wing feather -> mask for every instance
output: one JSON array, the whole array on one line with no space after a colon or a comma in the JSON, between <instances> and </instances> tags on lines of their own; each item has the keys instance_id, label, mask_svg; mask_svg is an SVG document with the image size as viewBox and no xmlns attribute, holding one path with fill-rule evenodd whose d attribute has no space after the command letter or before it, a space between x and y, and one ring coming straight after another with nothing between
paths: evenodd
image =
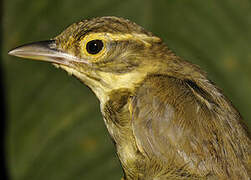
<instances>
[{"instance_id":1,"label":"wing feather","mask_svg":"<svg viewBox=\"0 0 251 180\"><path fill-rule=\"evenodd\" d=\"M153 76L148 79L139 87L135 96L132 101L132 125L137 144L142 151L151 159L157 159L165 166L184 167L192 174L196 174L200 176L206 176L213 174L217 176L226 177L232 173L232 178L237 177L248 177L243 160L244 157L250 147L250 140L246 138L239 121L239 116L235 113L232 115L220 109L221 108L207 92L197 86L195 82L180 80L172 77L160 76ZM235 126L241 129L237 136L224 118L234 118ZM244 140L248 143L242 147L236 143ZM169 162L173 162L171 165Z\"/></svg>"}]
</instances>

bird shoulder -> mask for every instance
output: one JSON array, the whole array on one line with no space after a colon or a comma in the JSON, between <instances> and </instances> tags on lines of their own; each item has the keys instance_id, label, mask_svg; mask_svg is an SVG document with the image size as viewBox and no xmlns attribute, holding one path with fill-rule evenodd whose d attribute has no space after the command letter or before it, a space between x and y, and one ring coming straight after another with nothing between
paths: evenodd
<instances>
[{"instance_id":1,"label":"bird shoulder","mask_svg":"<svg viewBox=\"0 0 251 180\"><path fill-rule=\"evenodd\" d=\"M181 169L193 175L197 175L201 177L205 177L213 174L217 177L233 178L241 177L244 179L248 177L247 170L247 162L250 157L250 146L251 144L246 132L241 123L241 118L238 113L219 91L219 97L214 97L208 90L203 88L192 80L186 80L168 76L155 74L157 75L152 75L145 79L139 87L132 101L132 125L137 145L144 155L150 159L154 159L162 163L163 169L175 169L182 173Z\"/></svg>"}]
</instances>

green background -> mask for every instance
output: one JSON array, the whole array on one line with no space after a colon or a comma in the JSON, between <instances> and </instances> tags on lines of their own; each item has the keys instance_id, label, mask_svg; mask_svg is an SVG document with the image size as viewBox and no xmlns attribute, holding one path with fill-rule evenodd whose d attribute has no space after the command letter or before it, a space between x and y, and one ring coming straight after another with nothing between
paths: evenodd
<instances>
[{"instance_id":1,"label":"green background","mask_svg":"<svg viewBox=\"0 0 251 180\"><path fill-rule=\"evenodd\" d=\"M7 113L5 138L5 148L8 173L13 180L25 180L29 179L44 180L101 179L117 180L122 176L122 171L112 143L106 130L99 109L99 103L92 92L84 85L61 70L54 68L51 64L35 61L30 61L8 56L8 50L24 43L52 38L58 34L72 23L85 18L108 15L113 15L127 18L139 24L163 38L170 48L185 59L199 65L208 72L210 78L221 88L239 110L250 127L251 123L251 50L251 0L245 0L115 0L101 0L97 1L87 0L6 0L4 4L3 31L3 40L1 54L1 62L4 73L4 82Z\"/></svg>"}]
</instances>

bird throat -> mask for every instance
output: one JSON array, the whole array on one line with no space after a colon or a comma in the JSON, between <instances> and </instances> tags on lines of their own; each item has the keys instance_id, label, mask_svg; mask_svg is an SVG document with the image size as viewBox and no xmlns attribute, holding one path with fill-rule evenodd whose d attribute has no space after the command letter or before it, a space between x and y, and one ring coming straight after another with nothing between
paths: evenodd
<instances>
[{"instance_id":1,"label":"bird throat","mask_svg":"<svg viewBox=\"0 0 251 180\"><path fill-rule=\"evenodd\" d=\"M115 145L119 159L126 175L129 180L131 175L131 177L139 176L139 171L138 167L142 167L145 160L144 154L141 154L142 150L139 149L133 133L132 124L132 113L131 109L132 99L138 86L142 83L147 76L146 74L137 72L132 72L131 74L121 75L115 75L111 79L111 75L106 78L104 77L106 76L105 72L101 74L102 78L106 80L107 84L112 84L112 86L107 87L103 84L88 76L78 71L73 68L62 65L58 66L66 71L67 71L69 75L72 75L91 88L98 98L100 102L100 106L104 121L110 135Z\"/></svg>"}]
</instances>

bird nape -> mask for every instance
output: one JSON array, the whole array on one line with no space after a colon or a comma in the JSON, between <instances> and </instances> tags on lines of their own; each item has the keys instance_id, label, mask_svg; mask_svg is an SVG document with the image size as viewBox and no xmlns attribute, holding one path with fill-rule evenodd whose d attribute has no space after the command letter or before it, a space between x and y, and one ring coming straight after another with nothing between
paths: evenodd
<instances>
[{"instance_id":1,"label":"bird nape","mask_svg":"<svg viewBox=\"0 0 251 180\"><path fill-rule=\"evenodd\" d=\"M76 77L82 82L91 88L101 103L101 111L107 128L114 142L124 173L123 179L127 180L136 179L140 180L189 179L250 179L251 174L251 144L250 135L239 113L231 103L213 83L207 79L206 75L199 67L184 60L174 54L163 42L160 38L145 30L140 26L126 19L114 17L100 17L75 23L69 27L58 36L51 40L32 43L21 46L9 52L10 55L50 62Z\"/></svg>"}]
</instances>

